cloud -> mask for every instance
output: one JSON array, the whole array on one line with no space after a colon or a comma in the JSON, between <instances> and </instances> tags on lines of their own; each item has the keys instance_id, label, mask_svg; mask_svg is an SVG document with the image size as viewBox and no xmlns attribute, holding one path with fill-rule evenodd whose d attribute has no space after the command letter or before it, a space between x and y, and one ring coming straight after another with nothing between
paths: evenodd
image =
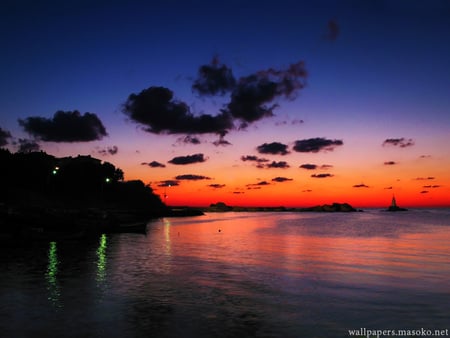
<instances>
[{"instance_id":1,"label":"cloud","mask_svg":"<svg viewBox=\"0 0 450 338\"><path fill-rule=\"evenodd\" d=\"M326 170L334 167L333 165L325 164L324 164L320 166L320 169Z\"/></svg>"},{"instance_id":2,"label":"cloud","mask_svg":"<svg viewBox=\"0 0 450 338\"><path fill-rule=\"evenodd\" d=\"M227 146L232 145L231 143L221 137L217 140L213 142L212 141L213 145L218 146Z\"/></svg>"},{"instance_id":3,"label":"cloud","mask_svg":"<svg viewBox=\"0 0 450 338\"><path fill-rule=\"evenodd\" d=\"M320 151L332 151L335 147L343 145L343 140L334 140L323 138L311 138L309 139L299 140L295 141L293 148L294 151L299 152L309 152L316 153Z\"/></svg>"},{"instance_id":4,"label":"cloud","mask_svg":"<svg viewBox=\"0 0 450 338\"><path fill-rule=\"evenodd\" d=\"M203 154L199 153L197 154L189 155L185 156L181 156L175 157L169 161L167 162L169 163L177 165L185 165L195 163L199 163L207 161Z\"/></svg>"},{"instance_id":5,"label":"cloud","mask_svg":"<svg viewBox=\"0 0 450 338\"><path fill-rule=\"evenodd\" d=\"M171 134L196 134L215 133L221 135L225 135L229 130L233 128L233 122L231 116L227 113L223 112L215 116L204 114L195 117L190 111L189 106L185 103L180 101L174 100L173 93L170 89L163 87L150 87L143 90L138 94L130 94L122 109L123 113L129 116L131 120L144 125L147 132L158 134L166 133Z\"/></svg>"},{"instance_id":6,"label":"cloud","mask_svg":"<svg viewBox=\"0 0 450 338\"><path fill-rule=\"evenodd\" d=\"M223 95L228 92L232 91L236 84L236 81L232 73L232 70L225 65L219 63L219 60L217 56L214 56L212 60L210 65L203 65L199 67L197 79L193 82L192 89L197 92L201 95Z\"/></svg>"},{"instance_id":7,"label":"cloud","mask_svg":"<svg viewBox=\"0 0 450 338\"><path fill-rule=\"evenodd\" d=\"M384 162L384 165L394 165L398 164L394 161L388 161Z\"/></svg>"},{"instance_id":8,"label":"cloud","mask_svg":"<svg viewBox=\"0 0 450 338\"><path fill-rule=\"evenodd\" d=\"M257 151L261 154L285 155L289 153L287 149L287 145L277 142L274 142L270 143L265 143L257 147Z\"/></svg>"},{"instance_id":9,"label":"cloud","mask_svg":"<svg viewBox=\"0 0 450 338\"><path fill-rule=\"evenodd\" d=\"M277 182L282 182L291 181L294 179L283 177L276 177L272 179L272 181Z\"/></svg>"},{"instance_id":10,"label":"cloud","mask_svg":"<svg viewBox=\"0 0 450 338\"><path fill-rule=\"evenodd\" d=\"M352 186L354 187L352 188L368 188L370 187L364 184L357 184Z\"/></svg>"},{"instance_id":11,"label":"cloud","mask_svg":"<svg viewBox=\"0 0 450 338\"><path fill-rule=\"evenodd\" d=\"M418 177L413 180L417 180L422 181L425 180L433 180L436 178L434 177L428 176L430 177Z\"/></svg>"},{"instance_id":12,"label":"cloud","mask_svg":"<svg viewBox=\"0 0 450 338\"><path fill-rule=\"evenodd\" d=\"M312 190L310 189L306 189L306 190L301 191L303 192L312 192Z\"/></svg>"},{"instance_id":13,"label":"cloud","mask_svg":"<svg viewBox=\"0 0 450 338\"><path fill-rule=\"evenodd\" d=\"M292 126L293 125L303 124L304 122L304 120L300 119L295 119L291 121L290 122L285 120L284 121L276 122L275 124L276 126L287 125L289 122Z\"/></svg>"},{"instance_id":14,"label":"cloud","mask_svg":"<svg viewBox=\"0 0 450 338\"><path fill-rule=\"evenodd\" d=\"M247 155L245 156L241 156L241 160L245 162L246 161L248 161L260 163L269 162L269 160L264 158L260 158L256 156L252 155Z\"/></svg>"},{"instance_id":15,"label":"cloud","mask_svg":"<svg viewBox=\"0 0 450 338\"><path fill-rule=\"evenodd\" d=\"M201 143L200 139L197 137L189 135L186 135L186 136L178 138L177 141L177 143L181 143L188 144L197 145Z\"/></svg>"},{"instance_id":16,"label":"cloud","mask_svg":"<svg viewBox=\"0 0 450 338\"><path fill-rule=\"evenodd\" d=\"M425 188L429 188L434 189L435 188L439 188L442 186L438 185L426 185L422 187Z\"/></svg>"},{"instance_id":17,"label":"cloud","mask_svg":"<svg viewBox=\"0 0 450 338\"><path fill-rule=\"evenodd\" d=\"M271 185L270 184L270 183L266 181L260 181L260 182L253 184L248 184L245 186L249 189L259 189L263 186Z\"/></svg>"},{"instance_id":18,"label":"cloud","mask_svg":"<svg viewBox=\"0 0 450 338\"><path fill-rule=\"evenodd\" d=\"M130 94L122 107L122 112L128 116L131 120L143 126L145 131L157 134L197 134L214 133L223 136L236 127L234 122L240 122L240 128L245 128L251 123L272 115L274 110L277 105L272 103L276 98L283 97L290 99L294 98L296 93L305 86L305 79L307 75L303 62L294 63L284 70L268 69L243 77L235 81L230 68L220 63L216 56L210 65L200 66L198 77L191 88L202 95L210 95L230 93L230 101L215 115L204 114L194 115L186 103L175 99L172 91L166 87L151 86L138 93Z\"/></svg>"},{"instance_id":19,"label":"cloud","mask_svg":"<svg viewBox=\"0 0 450 338\"><path fill-rule=\"evenodd\" d=\"M391 190L394 188L391 186L389 187L383 188L387 190Z\"/></svg>"},{"instance_id":20,"label":"cloud","mask_svg":"<svg viewBox=\"0 0 450 338\"><path fill-rule=\"evenodd\" d=\"M9 131L5 130L0 127L0 147L4 146L8 144L8 139L10 139L12 137Z\"/></svg>"},{"instance_id":21,"label":"cloud","mask_svg":"<svg viewBox=\"0 0 450 338\"><path fill-rule=\"evenodd\" d=\"M79 111L75 110L73 111L57 111L51 119L40 117L29 117L24 120L20 119L18 121L25 131L43 141L62 142L85 142L99 140L108 135L104 126L96 114L86 112L83 116Z\"/></svg>"},{"instance_id":22,"label":"cloud","mask_svg":"<svg viewBox=\"0 0 450 338\"><path fill-rule=\"evenodd\" d=\"M326 32L324 36L324 39L328 41L335 41L338 37L340 33L340 29L338 24L336 20L334 19L332 19L327 22Z\"/></svg>"},{"instance_id":23,"label":"cloud","mask_svg":"<svg viewBox=\"0 0 450 338\"><path fill-rule=\"evenodd\" d=\"M274 161L270 163L265 165L266 168L281 168L283 169L288 168L290 167L288 163L284 161L280 161L278 162Z\"/></svg>"},{"instance_id":24,"label":"cloud","mask_svg":"<svg viewBox=\"0 0 450 338\"><path fill-rule=\"evenodd\" d=\"M382 146L386 146L390 145L394 146L398 146L401 148L412 146L415 144L413 139L406 139L402 137L403 138L391 138L384 140Z\"/></svg>"},{"instance_id":25,"label":"cloud","mask_svg":"<svg viewBox=\"0 0 450 338\"><path fill-rule=\"evenodd\" d=\"M163 180L165 181L161 181L158 183L158 187L166 187L175 186L179 186L179 182L175 180Z\"/></svg>"},{"instance_id":26,"label":"cloud","mask_svg":"<svg viewBox=\"0 0 450 338\"><path fill-rule=\"evenodd\" d=\"M225 187L227 185L223 184L211 184L207 186L215 189L220 189Z\"/></svg>"},{"instance_id":27,"label":"cloud","mask_svg":"<svg viewBox=\"0 0 450 338\"><path fill-rule=\"evenodd\" d=\"M177 180L209 180L212 178L205 176L201 175L187 174L182 174L184 175L179 175L174 178Z\"/></svg>"},{"instance_id":28,"label":"cloud","mask_svg":"<svg viewBox=\"0 0 450 338\"><path fill-rule=\"evenodd\" d=\"M310 176L313 178L324 178L333 177L334 175L327 173L323 173L319 174L314 174Z\"/></svg>"},{"instance_id":29,"label":"cloud","mask_svg":"<svg viewBox=\"0 0 450 338\"><path fill-rule=\"evenodd\" d=\"M109 154L110 155L114 155L118 153L118 147L114 145L115 146L108 147L103 149L99 149L97 152L102 155L104 156Z\"/></svg>"},{"instance_id":30,"label":"cloud","mask_svg":"<svg viewBox=\"0 0 450 338\"><path fill-rule=\"evenodd\" d=\"M420 192L422 194L426 194L430 192L428 191L424 190Z\"/></svg>"},{"instance_id":31,"label":"cloud","mask_svg":"<svg viewBox=\"0 0 450 338\"><path fill-rule=\"evenodd\" d=\"M303 164L298 167L304 169L309 170L313 170L317 169L318 166L315 164Z\"/></svg>"},{"instance_id":32,"label":"cloud","mask_svg":"<svg viewBox=\"0 0 450 338\"><path fill-rule=\"evenodd\" d=\"M153 168L164 168L166 167L165 164L159 163L161 162L153 161L149 163L144 162L140 164L145 165L147 165Z\"/></svg>"},{"instance_id":33,"label":"cloud","mask_svg":"<svg viewBox=\"0 0 450 338\"><path fill-rule=\"evenodd\" d=\"M18 145L19 147L18 152L23 153L35 152L40 150L40 145L34 140L24 139L20 139L19 137L18 141Z\"/></svg>"},{"instance_id":34,"label":"cloud","mask_svg":"<svg viewBox=\"0 0 450 338\"><path fill-rule=\"evenodd\" d=\"M230 114L233 118L238 119L246 123L251 123L259 120L265 117L273 116L273 111L277 105L271 103L277 98L283 96L287 98L293 98L294 94L305 86L305 79L307 75L303 62L301 61L291 65L286 70L276 70L272 68L244 77L240 78L231 94L231 100L227 106L221 111Z\"/></svg>"}]
</instances>

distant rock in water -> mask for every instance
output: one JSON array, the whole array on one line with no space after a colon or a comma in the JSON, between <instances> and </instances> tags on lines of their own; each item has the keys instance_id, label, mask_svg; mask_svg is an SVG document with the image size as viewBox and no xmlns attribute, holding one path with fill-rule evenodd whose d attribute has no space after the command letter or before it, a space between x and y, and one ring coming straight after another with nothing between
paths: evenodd
<instances>
[{"instance_id":1,"label":"distant rock in water","mask_svg":"<svg viewBox=\"0 0 450 338\"><path fill-rule=\"evenodd\" d=\"M335 203L331 204L327 204L315 206L314 207L304 208L300 209L300 211L304 211L323 212L356 212L357 210L347 203Z\"/></svg>"},{"instance_id":2,"label":"distant rock in water","mask_svg":"<svg viewBox=\"0 0 450 338\"><path fill-rule=\"evenodd\" d=\"M397 205L396 201L395 196L393 196L391 204L392 205L388 207L387 211L393 212L400 211L406 211L409 209L402 208L398 206Z\"/></svg>"}]
</instances>

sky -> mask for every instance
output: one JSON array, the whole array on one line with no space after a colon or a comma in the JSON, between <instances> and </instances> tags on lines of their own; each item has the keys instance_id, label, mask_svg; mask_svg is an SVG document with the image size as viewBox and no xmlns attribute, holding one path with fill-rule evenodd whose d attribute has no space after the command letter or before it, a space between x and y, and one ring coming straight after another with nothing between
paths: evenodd
<instances>
[{"instance_id":1,"label":"sky","mask_svg":"<svg viewBox=\"0 0 450 338\"><path fill-rule=\"evenodd\" d=\"M303 1L177 1L26 1L6 0L0 4L0 146L15 151L42 150L57 157L89 155L111 163L124 171L126 180L141 179L170 205L206 206L220 201L229 205L250 206L309 206L344 201L355 207L388 207L394 194L400 207L450 207L450 5L448 1L381 0Z\"/></svg>"}]
</instances>

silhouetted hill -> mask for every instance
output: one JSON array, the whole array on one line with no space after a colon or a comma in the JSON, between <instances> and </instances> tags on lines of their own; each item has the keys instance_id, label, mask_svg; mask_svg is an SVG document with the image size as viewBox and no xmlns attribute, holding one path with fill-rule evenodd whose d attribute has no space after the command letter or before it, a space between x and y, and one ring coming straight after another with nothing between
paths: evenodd
<instances>
[{"instance_id":1,"label":"silhouetted hill","mask_svg":"<svg viewBox=\"0 0 450 338\"><path fill-rule=\"evenodd\" d=\"M44 152L12 153L4 149L0 149L0 179L2 188L0 194L0 202L11 207L36 207L73 209L74 208L101 208L105 210L127 210L146 215L159 216L167 213L167 207L148 185L139 180L129 181L124 181L123 171L112 164L89 156L66 157L60 158L49 155Z\"/></svg>"}]
</instances>

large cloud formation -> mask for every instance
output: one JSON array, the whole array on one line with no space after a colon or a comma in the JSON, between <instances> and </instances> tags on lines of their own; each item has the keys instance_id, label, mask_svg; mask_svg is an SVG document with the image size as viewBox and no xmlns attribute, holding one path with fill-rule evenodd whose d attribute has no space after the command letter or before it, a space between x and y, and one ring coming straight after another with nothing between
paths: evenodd
<instances>
[{"instance_id":1,"label":"large cloud formation","mask_svg":"<svg viewBox=\"0 0 450 338\"><path fill-rule=\"evenodd\" d=\"M36 152L40 150L40 145L34 140L27 139L23 139L19 138L18 141L18 152L23 153Z\"/></svg>"},{"instance_id":2,"label":"large cloud formation","mask_svg":"<svg viewBox=\"0 0 450 338\"><path fill-rule=\"evenodd\" d=\"M82 115L79 111L76 110L72 111L57 111L51 119L40 117L29 117L23 120L21 119L18 120L19 124L24 128L24 130L35 137L44 141L63 142L85 142L99 140L108 135L104 126L96 114L87 112Z\"/></svg>"},{"instance_id":3,"label":"large cloud formation","mask_svg":"<svg viewBox=\"0 0 450 338\"><path fill-rule=\"evenodd\" d=\"M271 154L275 155L277 154L281 155L285 155L289 153L287 149L288 146L284 144L277 142L273 142L271 143L265 143L257 147L257 151L261 154Z\"/></svg>"},{"instance_id":4,"label":"large cloud formation","mask_svg":"<svg viewBox=\"0 0 450 338\"><path fill-rule=\"evenodd\" d=\"M131 120L144 126L145 131L157 134L199 134L214 133L223 136L236 127L234 122L239 122L239 127L242 128L265 117L272 116L276 105L273 101L280 97L291 99L295 97L296 92L304 87L307 74L303 62L298 62L291 65L284 70L268 69L243 77L235 81L230 68L222 64L215 58L211 65L200 66L198 79L194 81L193 89L201 95L210 95L230 93L230 101L215 115L206 114L194 115L187 104L174 98L173 92L169 88L153 86L143 90L139 94L131 93L121 109Z\"/></svg>"},{"instance_id":5,"label":"large cloud formation","mask_svg":"<svg viewBox=\"0 0 450 338\"><path fill-rule=\"evenodd\" d=\"M11 137L11 135L9 131L5 130L0 127L0 147L8 144L8 139L12 138Z\"/></svg>"},{"instance_id":6,"label":"large cloud formation","mask_svg":"<svg viewBox=\"0 0 450 338\"><path fill-rule=\"evenodd\" d=\"M278 105L274 104L266 106L277 98L281 96L288 98L292 98L295 93L300 89L304 88L307 75L303 62L301 61L291 65L286 70L276 70L271 68L245 77L240 78L235 88L232 93L230 102L223 111L231 114L234 118L239 119L247 123L251 123L259 120L265 117L273 116L273 109Z\"/></svg>"},{"instance_id":7,"label":"large cloud formation","mask_svg":"<svg viewBox=\"0 0 450 338\"><path fill-rule=\"evenodd\" d=\"M193 134L216 133L224 136L233 126L232 120L228 114L224 113L215 116L204 114L195 117L190 111L189 106L185 103L174 99L173 93L170 89L163 87L150 87L143 90L138 94L130 94L123 107L123 112L129 116L134 121L144 125L146 131L157 134L165 133L172 134Z\"/></svg>"},{"instance_id":8,"label":"large cloud formation","mask_svg":"<svg viewBox=\"0 0 450 338\"><path fill-rule=\"evenodd\" d=\"M311 138L309 139L299 140L295 141L293 148L294 151L299 152L309 152L316 153L320 151L332 151L335 147L343 145L343 140L334 140L323 138Z\"/></svg>"},{"instance_id":9,"label":"large cloud formation","mask_svg":"<svg viewBox=\"0 0 450 338\"><path fill-rule=\"evenodd\" d=\"M173 164L178 165L185 165L189 164L205 162L207 160L206 159L202 153L198 153L198 154L183 156L174 157L173 159L167 162Z\"/></svg>"}]
</instances>

